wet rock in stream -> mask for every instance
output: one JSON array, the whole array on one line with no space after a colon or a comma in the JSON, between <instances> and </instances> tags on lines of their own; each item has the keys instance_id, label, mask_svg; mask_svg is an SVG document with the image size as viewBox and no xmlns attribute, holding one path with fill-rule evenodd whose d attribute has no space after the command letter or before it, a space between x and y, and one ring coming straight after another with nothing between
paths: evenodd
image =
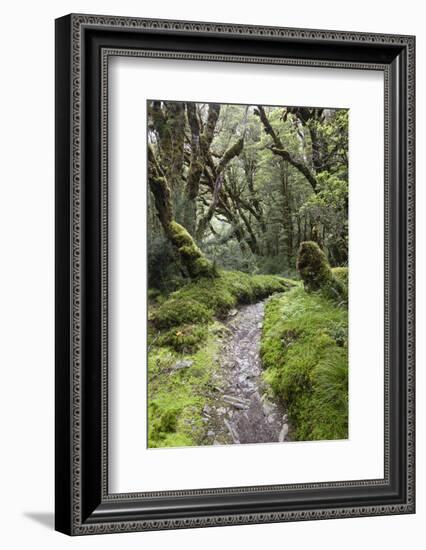
<instances>
[{"instance_id":1,"label":"wet rock in stream","mask_svg":"<svg viewBox=\"0 0 426 550\"><path fill-rule=\"evenodd\" d=\"M225 341L220 360L223 377L222 389L217 394L214 405L210 407L208 413L211 418L209 425L209 437L213 444L265 443L285 441L288 436L287 418L281 405L269 397L270 391L262 377L262 370L259 353L261 332L263 324L264 302L244 306L237 310L232 310L226 324L229 334Z\"/></svg>"}]
</instances>

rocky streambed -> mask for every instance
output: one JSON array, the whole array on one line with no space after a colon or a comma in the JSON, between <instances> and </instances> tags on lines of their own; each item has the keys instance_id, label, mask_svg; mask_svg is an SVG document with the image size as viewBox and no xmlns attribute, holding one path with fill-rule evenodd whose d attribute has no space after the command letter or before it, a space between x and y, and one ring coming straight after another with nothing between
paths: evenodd
<instances>
[{"instance_id":1,"label":"rocky streambed","mask_svg":"<svg viewBox=\"0 0 426 550\"><path fill-rule=\"evenodd\" d=\"M270 390L262 377L262 370L259 352L265 301L243 306L238 310L232 309L225 324L228 330L228 335L224 341L219 360L220 372L215 400L204 407L203 414L207 434L205 444L238 444L283 442L288 440L289 425L287 415L280 404L275 401Z\"/></svg>"}]
</instances>

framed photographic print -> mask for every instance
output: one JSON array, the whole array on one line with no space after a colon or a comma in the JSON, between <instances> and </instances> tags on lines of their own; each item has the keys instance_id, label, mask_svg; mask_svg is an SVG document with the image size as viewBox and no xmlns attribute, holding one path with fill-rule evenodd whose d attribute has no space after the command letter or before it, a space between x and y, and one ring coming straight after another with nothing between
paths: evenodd
<instances>
[{"instance_id":1,"label":"framed photographic print","mask_svg":"<svg viewBox=\"0 0 426 550\"><path fill-rule=\"evenodd\" d=\"M414 51L415 37L72 14L56 20L56 530L73 535L414 513L414 499Z\"/></svg>"}]
</instances>

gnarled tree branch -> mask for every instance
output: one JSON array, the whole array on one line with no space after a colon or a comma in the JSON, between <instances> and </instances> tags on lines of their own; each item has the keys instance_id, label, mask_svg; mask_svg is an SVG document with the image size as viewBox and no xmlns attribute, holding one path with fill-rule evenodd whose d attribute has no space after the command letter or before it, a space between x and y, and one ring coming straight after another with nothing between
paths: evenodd
<instances>
[{"instance_id":1,"label":"gnarled tree branch","mask_svg":"<svg viewBox=\"0 0 426 550\"><path fill-rule=\"evenodd\" d=\"M272 127L268 119L263 107L259 105L255 111L255 113L260 119L264 127L265 131L273 139L274 146L270 148L273 153L279 156L288 162L304 176L312 187L312 189L316 192L318 184L316 177L310 169L303 163L295 159L285 148L281 140Z\"/></svg>"}]
</instances>

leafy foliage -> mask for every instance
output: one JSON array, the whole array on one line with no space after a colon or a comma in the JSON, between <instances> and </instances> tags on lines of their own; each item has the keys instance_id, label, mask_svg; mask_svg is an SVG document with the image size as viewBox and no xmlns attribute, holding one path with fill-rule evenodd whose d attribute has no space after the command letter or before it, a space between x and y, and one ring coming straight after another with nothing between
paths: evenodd
<instances>
[{"instance_id":1,"label":"leafy foliage","mask_svg":"<svg viewBox=\"0 0 426 550\"><path fill-rule=\"evenodd\" d=\"M151 101L148 110L150 206L151 212L149 224L150 242L149 254L158 258L152 262L159 276L150 278L152 284L168 289L182 277L216 276L216 267L253 273L273 273L290 277L293 273L298 249L302 241L315 241L325 253L332 266L346 266L348 257L348 111L344 109L292 108ZM156 246L165 235L170 243L168 249L160 250ZM170 263L175 263L175 269L170 270Z\"/></svg>"}]
</instances>

